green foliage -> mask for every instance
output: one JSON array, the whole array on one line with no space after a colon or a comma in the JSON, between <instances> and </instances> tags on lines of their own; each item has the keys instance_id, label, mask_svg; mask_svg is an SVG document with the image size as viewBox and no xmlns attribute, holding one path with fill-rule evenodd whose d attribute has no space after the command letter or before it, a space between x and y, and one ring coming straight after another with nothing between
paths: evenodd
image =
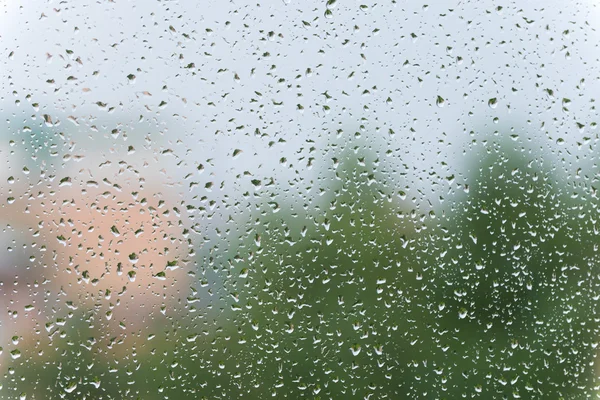
<instances>
[{"instance_id":1,"label":"green foliage","mask_svg":"<svg viewBox=\"0 0 600 400\"><path fill-rule=\"evenodd\" d=\"M282 201L276 214L267 203L240 225L247 228L224 247L215 246L200 255L199 281L215 283L217 294L214 300L201 299L201 305L215 311L193 315L182 311L148 326L164 334L148 342L145 333L129 333L140 352L134 356L80 350L55 355L62 368L57 373L34 361L27 379L42 379L37 389L54 388L61 375L93 381L80 366L93 364L101 370L101 391L108 399L139 395L147 399L180 398L263 398L267 393L280 398L432 398L454 398L477 396L485 398L569 398L589 394L595 383L594 360L598 334L598 236L594 223L585 218L595 212L594 200L570 197L560 179L531 154L503 145L494 145L470 167L472 172L443 212L417 205L402 190L411 183L393 184L373 166L379 162L372 154L343 153L330 179L323 184L329 189L322 203L298 213ZM66 335L75 342L95 333L80 325ZM77 392L94 397L94 385ZM594 191L587 185L580 190L589 197Z\"/></svg>"}]
</instances>

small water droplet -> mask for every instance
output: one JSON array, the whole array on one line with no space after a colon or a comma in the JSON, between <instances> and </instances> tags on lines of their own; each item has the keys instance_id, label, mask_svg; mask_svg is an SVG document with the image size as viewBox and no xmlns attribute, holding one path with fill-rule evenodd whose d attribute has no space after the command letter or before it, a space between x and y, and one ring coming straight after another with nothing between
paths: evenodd
<instances>
[{"instance_id":1,"label":"small water droplet","mask_svg":"<svg viewBox=\"0 0 600 400\"><path fill-rule=\"evenodd\" d=\"M74 391L77 387L77 383L76 382L72 382L64 388L65 392L70 393Z\"/></svg>"},{"instance_id":2,"label":"small water droplet","mask_svg":"<svg viewBox=\"0 0 600 400\"><path fill-rule=\"evenodd\" d=\"M16 349L10 352L12 360L13 359L17 359L21 357L21 353L20 350Z\"/></svg>"},{"instance_id":3,"label":"small water droplet","mask_svg":"<svg viewBox=\"0 0 600 400\"><path fill-rule=\"evenodd\" d=\"M444 107L445 103L445 99L438 95L436 99L436 105L441 108Z\"/></svg>"}]
</instances>

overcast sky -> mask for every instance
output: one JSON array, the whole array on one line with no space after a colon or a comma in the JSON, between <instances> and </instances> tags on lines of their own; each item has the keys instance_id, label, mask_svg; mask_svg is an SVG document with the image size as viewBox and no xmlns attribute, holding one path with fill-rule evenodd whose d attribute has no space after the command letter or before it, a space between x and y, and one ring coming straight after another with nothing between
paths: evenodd
<instances>
[{"instance_id":1,"label":"overcast sky","mask_svg":"<svg viewBox=\"0 0 600 400\"><path fill-rule=\"evenodd\" d=\"M488 133L498 129L501 136L515 135L517 144L541 149L554 160L572 159L578 142L595 133L590 126L596 119L593 100L598 90L598 11L594 1L539 1L500 3L488 1L417 2L393 1L336 2L329 15L325 1L113 1L0 1L0 96L3 130L0 151L8 155L7 140L23 137L22 126L39 127L49 138L63 131L59 151L86 154L89 169L105 160L126 160L139 167L148 162L147 178L179 183L201 163L206 169L201 181L226 182L223 193L238 194L251 187L250 178L266 179L272 177L284 188L294 179L315 180L343 144L352 143L355 132L363 126L362 136L382 156L392 150L386 162L390 170L409 165L412 188L430 188L430 170L442 176L465 173L471 156ZM3 175L10 175L27 150L17 147L15 155L7 157ZM563 166L567 174L577 169L568 163ZM44 113L52 118L52 124L44 124ZM176 190L188 193L187 182ZM310 157L315 158L313 169L307 166ZM246 178L235 179L247 170ZM202 193L195 189L188 196Z\"/></svg>"}]
</instances>

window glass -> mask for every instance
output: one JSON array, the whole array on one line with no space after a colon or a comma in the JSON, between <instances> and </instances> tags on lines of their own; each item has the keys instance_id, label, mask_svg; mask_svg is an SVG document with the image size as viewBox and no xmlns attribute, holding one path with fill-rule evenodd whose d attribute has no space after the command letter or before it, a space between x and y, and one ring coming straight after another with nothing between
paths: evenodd
<instances>
[{"instance_id":1,"label":"window glass","mask_svg":"<svg viewBox=\"0 0 600 400\"><path fill-rule=\"evenodd\" d=\"M579 399L599 397L600 279L598 188L600 179L597 109L600 12L595 1L454 1L450 2L301 0L246 1L0 1L0 399L299 399L447 399L470 398Z\"/></svg>"}]
</instances>

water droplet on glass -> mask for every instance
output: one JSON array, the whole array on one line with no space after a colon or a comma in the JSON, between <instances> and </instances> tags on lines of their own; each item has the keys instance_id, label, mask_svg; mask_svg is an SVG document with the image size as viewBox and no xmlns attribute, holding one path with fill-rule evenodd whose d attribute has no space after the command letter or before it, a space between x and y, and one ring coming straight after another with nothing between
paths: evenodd
<instances>
[{"instance_id":1,"label":"water droplet on glass","mask_svg":"<svg viewBox=\"0 0 600 400\"><path fill-rule=\"evenodd\" d=\"M438 95L436 99L436 105L441 108L444 107L445 103L445 99Z\"/></svg>"}]
</instances>

